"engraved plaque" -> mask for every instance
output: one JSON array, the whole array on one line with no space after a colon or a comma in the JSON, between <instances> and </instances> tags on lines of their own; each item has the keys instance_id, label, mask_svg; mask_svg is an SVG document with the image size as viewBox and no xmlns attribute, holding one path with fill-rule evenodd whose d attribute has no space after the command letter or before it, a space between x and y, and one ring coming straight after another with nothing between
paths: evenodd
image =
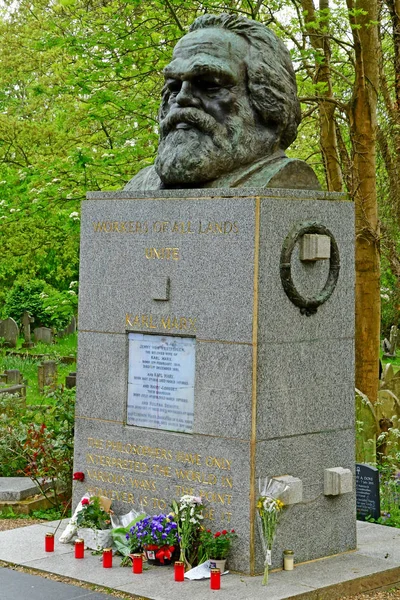
<instances>
[{"instance_id":1,"label":"engraved plaque","mask_svg":"<svg viewBox=\"0 0 400 600\"><path fill-rule=\"evenodd\" d=\"M128 425L191 433L193 429L194 399L195 347L195 339L182 337L151 335L136 333L129 333L129 362L128 385L127 420Z\"/></svg>"}]
</instances>

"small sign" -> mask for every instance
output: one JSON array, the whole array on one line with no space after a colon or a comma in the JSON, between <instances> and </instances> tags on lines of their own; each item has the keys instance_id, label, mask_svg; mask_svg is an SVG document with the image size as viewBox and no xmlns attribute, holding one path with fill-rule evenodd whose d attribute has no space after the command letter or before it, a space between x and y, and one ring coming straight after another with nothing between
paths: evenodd
<instances>
[{"instance_id":1,"label":"small sign","mask_svg":"<svg viewBox=\"0 0 400 600\"><path fill-rule=\"evenodd\" d=\"M129 333L129 362L127 416L127 425L133 425L189 433L193 432L195 359L195 338L153 335L137 333Z\"/></svg>"},{"instance_id":2,"label":"small sign","mask_svg":"<svg viewBox=\"0 0 400 600\"><path fill-rule=\"evenodd\" d=\"M374 467L364 464L356 463L356 497L357 519L365 521L367 516L369 516L376 520L380 517L380 502L379 479L379 471Z\"/></svg>"}]
</instances>

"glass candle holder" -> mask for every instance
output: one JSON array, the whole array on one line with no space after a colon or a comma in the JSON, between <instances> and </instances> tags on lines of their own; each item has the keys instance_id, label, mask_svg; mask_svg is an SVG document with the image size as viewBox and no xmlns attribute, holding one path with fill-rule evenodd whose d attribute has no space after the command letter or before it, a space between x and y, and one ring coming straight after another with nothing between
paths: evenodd
<instances>
[{"instance_id":1,"label":"glass candle holder","mask_svg":"<svg viewBox=\"0 0 400 600\"><path fill-rule=\"evenodd\" d=\"M54 550L54 545L55 541L54 537L54 533L46 533L45 536L45 552L53 552Z\"/></svg>"},{"instance_id":2,"label":"glass candle holder","mask_svg":"<svg viewBox=\"0 0 400 600\"><path fill-rule=\"evenodd\" d=\"M83 559L84 557L84 540L82 539L76 539L75 544L75 558L78 559Z\"/></svg>"},{"instance_id":3,"label":"glass candle holder","mask_svg":"<svg viewBox=\"0 0 400 600\"><path fill-rule=\"evenodd\" d=\"M220 569L211 569L210 574L211 572L210 581L210 589L215 590L219 590L220 588L221 580L221 576Z\"/></svg>"},{"instance_id":4,"label":"glass candle holder","mask_svg":"<svg viewBox=\"0 0 400 600\"><path fill-rule=\"evenodd\" d=\"M183 582L184 580L184 562L182 561L176 561L174 564L174 580L178 582Z\"/></svg>"},{"instance_id":5,"label":"glass candle holder","mask_svg":"<svg viewBox=\"0 0 400 600\"><path fill-rule=\"evenodd\" d=\"M112 566L112 557L113 559L112 552L112 548L106 548L104 549L103 550L103 568L111 568Z\"/></svg>"},{"instance_id":6,"label":"glass candle holder","mask_svg":"<svg viewBox=\"0 0 400 600\"><path fill-rule=\"evenodd\" d=\"M134 554L133 556L132 567L133 573L137 574L141 574L143 571L143 558L142 554Z\"/></svg>"},{"instance_id":7,"label":"glass candle holder","mask_svg":"<svg viewBox=\"0 0 400 600\"><path fill-rule=\"evenodd\" d=\"M284 560L284 564L283 567L285 571L292 571L294 568L294 552L291 550L284 550L283 555Z\"/></svg>"}]
</instances>

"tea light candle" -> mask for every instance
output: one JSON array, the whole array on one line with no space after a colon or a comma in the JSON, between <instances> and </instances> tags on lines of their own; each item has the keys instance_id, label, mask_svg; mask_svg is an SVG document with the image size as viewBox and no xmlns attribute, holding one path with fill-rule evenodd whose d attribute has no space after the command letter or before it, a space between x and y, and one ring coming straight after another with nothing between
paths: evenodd
<instances>
[{"instance_id":1,"label":"tea light candle","mask_svg":"<svg viewBox=\"0 0 400 600\"><path fill-rule=\"evenodd\" d=\"M112 548L107 548L103 549L103 568L111 568L112 566Z\"/></svg>"},{"instance_id":2,"label":"tea light candle","mask_svg":"<svg viewBox=\"0 0 400 600\"><path fill-rule=\"evenodd\" d=\"M174 564L174 580L178 582L183 582L184 580L184 562L180 561L176 561Z\"/></svg>"},{"instance_id":3,"label":"tea light candle","mask_svg":"<svg viewBox=\"0 0 400 600\"><path fill-rule=\"evenodd\" d=\"M283 554L284 560L284 567L283 565L284 570L288 571L292 571L294 568L294 552L291 550L284 550Z\"/></svg>"},{"instance_id":4,"label":"tea light candle","mask_svg":"<svg viewBox=\"0 0 400 600\"><path fill-rule=\"evenodd\" d=\"M75 544L75 558L78 559L83 559L84 557L84 540L82 539L76 539Z\"/></svg>"},{"instance_id":5,"label":"tea light candle","mask_svg":"<svg viewBox=\"0 0 400 600\"><path fill-rule=\"evenodd\" d=\"M210 589L213 590L219 590L220 588L221 576L220 569L211 569L210 585Z\"/></svg>"},{"instance_id":6,"label":"tea light candle","mask_svg":"<svg viewBox=\"0 0 400 600\"><path fill-rule=\"evenodd\" d=\"M132 566L133 573L137 574L141 574L143 571L143 558L142 554L134 554L133 557L133 568Z\"/></svg>"},{"instance_id":7,"label":"tea light candle","mask_svg":"<svg viewBox=\"0 0 400 600\"><path fill-rule=\"evenodd\" d=\"M53 552L54 550L54 533L46 533L45 536L45 552Z\"/></svg>"}]
</instances>

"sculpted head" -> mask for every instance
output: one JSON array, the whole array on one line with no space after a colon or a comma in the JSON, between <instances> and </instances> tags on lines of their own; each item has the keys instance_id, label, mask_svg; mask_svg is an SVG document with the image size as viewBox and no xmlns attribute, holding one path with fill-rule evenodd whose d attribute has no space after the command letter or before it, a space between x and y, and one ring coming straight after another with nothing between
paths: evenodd
<instances>
[{"instance_id":1,"label":"sculpted head","mask_svg":"<svg viewBox=\"0 0 400 600\"><path fill-rule=\"evenodd\" d=\"M160 141L155 167L164 185L179 186L200 184L211 181L224 174L268 156L280 149L285 150L295 139L300 118L300 112L295 77L289 53L283 43L265 25L234 15L223 14L200 16L192 25L189 32L176 45L171 63L164 69L165 83L159 115Z\"/></svg>"}]
</instances>

